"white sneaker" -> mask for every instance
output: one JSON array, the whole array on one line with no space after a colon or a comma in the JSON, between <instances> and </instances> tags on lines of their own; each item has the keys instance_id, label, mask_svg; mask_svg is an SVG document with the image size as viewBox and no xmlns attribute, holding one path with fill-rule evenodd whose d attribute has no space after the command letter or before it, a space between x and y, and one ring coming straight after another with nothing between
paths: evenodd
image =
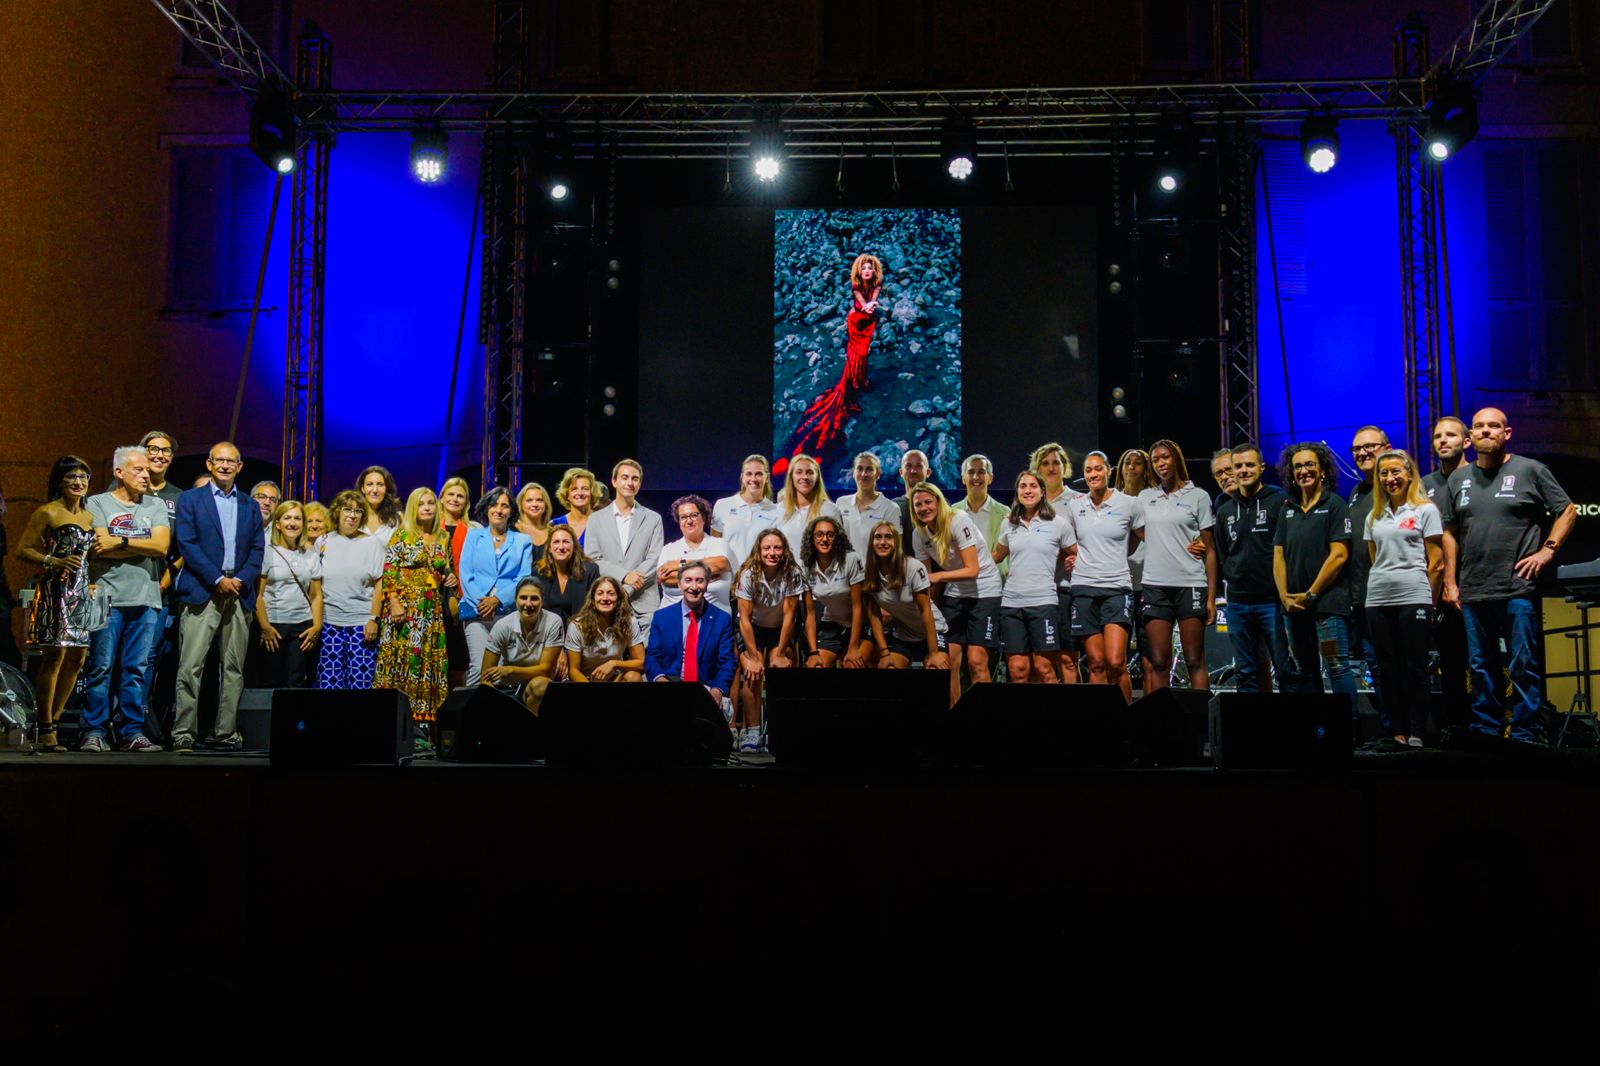
<instances>
[{"instance_id":1,"label":"white sneaker","mask_svg":"<svg viewBox=\"0 0 1600 1066\"><path fill-rule=\"evenodd\" d=\"M1424 747L1424 743L1422 738L1414 735L1407 739L1407 745L1409 748L1420 749Z\"/></svg>"},{"instance_id":2,"label":"white sneaker","mask_svg":"<svg viewBox=\"0 0 1600 1066\"><path fill-rule=\"evenodd\" d=\"M748 729L741 732L739 744L739 752L749 754L759 753L765 750L764 738L758 729Z\"/></svg>"}]
</instances>

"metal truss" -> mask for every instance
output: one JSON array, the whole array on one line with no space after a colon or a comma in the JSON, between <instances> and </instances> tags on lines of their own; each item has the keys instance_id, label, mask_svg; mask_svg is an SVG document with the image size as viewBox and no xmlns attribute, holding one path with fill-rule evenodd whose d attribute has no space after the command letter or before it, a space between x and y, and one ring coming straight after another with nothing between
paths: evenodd
<instances>
[{"instance_id":1,"label":"metal truss","mask_svg":"<svg viewBox=\"0 0 1600 1066\"><path fill-rule=\"evenodd\" d=\"M485 136L482 159L484 207L484 257L480 283L484 295L480 309L480 334L485 344L484 413L481 489L504 483L515 491L521 479L528 255L528 216L532 178L525 138L518 130L501 125ZM532 58L530 36L534 13L528 0L496 0L491 86L499 93L519 94L529 81Z\"/></svg>"},{"instance_id":2,"label":"metal truss","mask_svg":"<svg viewBox=\"0 0 1600 1066\"><path fill-rule=\"evenodd\" d=\"M1213 77L1216 82L1226 84L1250 82L1253 72L1251 57L1251 24L1250 15L1252 0L1212 0Z\"/></svg>"},{"instance_id":3,"label":"metal truss","mask_svg":"<svg viewBox=\"0 0 1600 1066\"><path fill-rule=\"evenodd\" d=\"M1424 150L1424 128L1415 118L1395 122L1401 265L1404 385L1406 421L1405 447L1421 466L1432 466L1422 458L1431 454L1431 428L1441 413L1440 383L1439 272L1438 214L1442 207L1439 167L1428 160ZM1402 23L1395 40L1395 71L1403 76L1427 69L1429 48L1428 31L1417 18Z\"/></svg>"},{"instance_id":4,"label":"metal truss","mask_svg":"<svg viewBox=\"0 0 1600 1066\"><path fill-rule=\"evenodd\" d=\"M793 159L880 156L889 142L903 159L938 155L941 123L952 113L961 112L974 122L981 156L1108 155L1113 125L1135 125L1180 112L1204 130L1224 118L1260 123L1299 120L1309 111L1325 111L1341 119L1393 119L1420 114L1424 101L1421 78L1063 88L776 94L568 93L497 90L478 93L350 91L302 94L297 109L305 129L348 130L402 130L425 123L452 130L534 129L564 123L580 156L614 146L617 158L716 158L748 150L752 114L774 113L783 125L786 151Z\"/></svg>"},{"instance_id":5,"label":"metal truss","mask_svg":"<svg viewBox=\"0 0 1600 1066\"><path fill-rule=\"evenodd\" d=\"M1487 0L1440 60L1427 74L1431 82L1445 77L1476 83L1511 53L1517 43L1557 0Z\"/></svg>"},{"instance_id":6,"label":"metal truss","mask_svg":"<svg viewBox=\"0 0 1600 1066\"><path fill-rule=\"evenodd\" d=\"M1220 442L1224 447L1259 440L1259 395L1255 317L1255 280L1254 178L1257 147L1252 128L1238 121L1226 124L1219 132L1217 187L1219 211L1217 230L1219 371L1220 381Z\"/></svg>"},{"instance_id":7,"label":"metal truss","mask_svg":"<svg viewBox=\"0 0 1600 1066\"><path fill-rule=\"evenodd\" d=\"M298 145L292 199L289 295L289 316L284 395L282 461L284 498L308 500L317 498L322 426L324 292L328 171L334 134L322 130L303 137ZM331 43L316 25L308 22L297 43L296 82L302 90L325 90L331 82Z\"/></svg>"},{"instance_id":8,"label":"metal truss","mask_svg":"<svg viewBox=\"0 0 1600 1066\"><path fill-rule=\"evenodd\" d=\"M223 77L247 94L254 95L265 90L290 90L295 85L272 58L263 50L228 7L219 0L151 0L155 5L178 29L189 42L206 56ZM325 91L330 87L324 83L315 87Z\"/></svg>"}]
</instances>

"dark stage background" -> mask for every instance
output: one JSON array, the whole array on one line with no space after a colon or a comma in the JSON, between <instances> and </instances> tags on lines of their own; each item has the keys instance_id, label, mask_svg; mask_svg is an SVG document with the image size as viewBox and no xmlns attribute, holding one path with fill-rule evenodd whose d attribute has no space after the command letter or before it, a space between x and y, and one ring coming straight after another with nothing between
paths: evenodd
<instances>
[{"instance_id":1,"label":"dark stage background","mask_svg":"<svg viewBox=\"0 0 1600 1066\"><path fill-rule=\"evenodd\" d=\"M748 453L771 454L775 423L774 370L774 211L770 208L687 207L645 210L640 220L639 453L648 462L647 481L653 489L698 489L734 485L739 461ZM1095 446L1098 432L1098 373L1096 213L1091 207L981 207L960 208L960 451L986 453L996 465L996 491L1006 492L1033 446L1058 439L1076 453ZM845 488L831 464L827 468L830 490ZM953 470L938 477L945 488L959 488ZM886 472L886 488L897 481L894 461ZM835 379L843 353L832 353Z\"/></svg>"}]
</instances>

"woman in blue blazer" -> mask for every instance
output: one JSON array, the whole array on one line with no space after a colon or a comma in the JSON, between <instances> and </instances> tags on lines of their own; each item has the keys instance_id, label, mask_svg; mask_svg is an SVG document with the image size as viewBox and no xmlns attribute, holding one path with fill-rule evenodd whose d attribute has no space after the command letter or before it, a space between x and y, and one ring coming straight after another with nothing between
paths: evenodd
<instances>
[{"instance_id":1,"label":"woman in blue blazer","mask_svg":"<svg viewBox=\"0 0 1600 1066\"><path fill-rule=\"evenodd\" d=\"M495 621L515 611L515 588L520 579L532 573L532 543L526 535L510 528L514 505L508 490L496 486L485 493L476 508L477 525L468 531L460 559L461 599L459 609L469 656L466 685L477 685L490 632Z\"/></svg>"}]
</instances>

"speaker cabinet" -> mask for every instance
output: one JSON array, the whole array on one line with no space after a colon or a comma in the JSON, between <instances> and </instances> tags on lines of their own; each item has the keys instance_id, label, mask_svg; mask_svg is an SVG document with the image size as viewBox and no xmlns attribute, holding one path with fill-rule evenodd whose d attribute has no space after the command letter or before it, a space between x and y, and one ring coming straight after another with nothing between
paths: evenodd
<instances>
[{"instance_id":1,"label":"speaker cabinet","mask_svg":"<svg viewBox=\"0 0 1600 1066\"><path fill-rule=\"evenodd\" d=\"M906 765L937 760L943 744L948 721L949 674L940 670L812 670L796 668L771 670L766 673L766 725L769 748L778 764L792 766Z\"/></svg>"},{"instance_id":2,"label":"speaker cabinet","mask_svg":"<svg viewBox=\"0 0 1600 1066\"><path fill-rule=\"evenodd\" d=\"M1211 692L1172 688L1164 688L1148 694L1135 701L1130 710L1132 737L1140 765L1158 767L1191 767L1211 764L1205 753Z\"/></svg>"},{"instance_id":3,"label":"speaker cabinet","mask_svg":"<svg viewBox=\"0 0 1600 1066\"><path fill-rule=\"evenodd\" d=\"M702 685L682 682L628 683L552 684L542 701L539 718L547 765L558 766L649 768L700 765L727 758L732 748L732 735L719 708Z\"/></svg>"},{"instance_id":4,"label":"speaker cabinet","mask_svg":"<svg viewBox=\"0 0 1600 1066\"><path fill-rule=\"evenodd\" d=\"M447 761L469 763L530 763L544 758L541 721L516 697L492 687L479 685L454 689L439 710L437 717L437 735L440 759Z\"/></svg>"},{"instance_id":5,"label":"speaker cabinet","mask_svg":"<svg viewBox=\"0 0 1600 1066\"><path fill-rule=\"evenodd\" d=\"M1209 731L1214 761L1219 770L1264 769L1335 771L1349 769L1353 760L1353 708L1349 697L1340 694L1262 693L1218 693L1210 706Z\"/></svg>"},{"instance_id":6,"label":"speaker cabinet","mask_svg":"<svg viewBox=\"0 0 1600 1066\"><path fill-rule=\"evenodd\" d=\"M279 767L330 767L360 765L401 765L412 757L412 723L408 696L392 689L352 690L277 689L273 691L271 722L271 765Z\"/></svg>"},{"instance_id":7,"label":"speaker cabinet","mask_svg":"<svg viewBox=\"0 0 1600 1066\"><path fill-rule=\"evenodd\" d=\"M995 768L1106 768L1128 766L1133 758L1128 707L1118 687L1104 684L976 684L964 694L953 710L949 752L950 760L959 765L980 765Z\"/></svg>"}]
</instances>

